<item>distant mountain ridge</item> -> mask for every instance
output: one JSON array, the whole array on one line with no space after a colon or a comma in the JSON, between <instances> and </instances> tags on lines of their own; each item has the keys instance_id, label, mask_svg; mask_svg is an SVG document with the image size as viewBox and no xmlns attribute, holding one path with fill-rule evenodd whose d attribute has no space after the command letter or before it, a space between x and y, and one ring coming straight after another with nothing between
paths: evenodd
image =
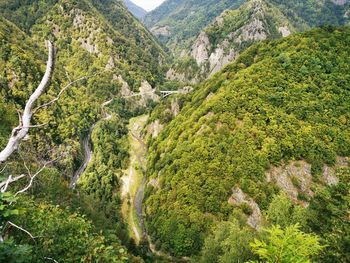
<instances>
[{"instance_id":1,"label":"distant mountain ridge","mask_svg":"<svg viewBox=\"0 0 350 263\"><path fill-rule=\"evenodd\" d=\"M124 2L128 8L131 13L136 17L141 20L146 16L147 12L146 10L141 7L137 5L133 2L129 0L124 0Z\"/></svg>"},{"instance_id":2,"label":"distant mountain ridge","mask_svg":"<svg viewBox=\"0 0 350 263\"><path fill-rule=\"evenodd\" d=\"M144 20L145 25L163 42L166 43L169 48L173 53L177 53L181 52L181 48L188 46L188 41L193 38L205 27L226 9L236 9L247 0L205 0L207 1L199 0L167 0L157 8L147 14Z\"/></svg>"},{"instance_id":3,"label":"distant mountain ridge","mask_svg":"<svg viewBox=\"0 0 350 263\"><path fill-rule=\"evenodd\" d=\"M287 36L292 33L305 31L311 28L322 25L342 25L349 24L349 17L350 11L349 1L314 0L306 2L299 0L294 1L272 0L250 0L243 4L237 9L225 10L222 14L218 16L206 27L202 29L195 40L190 40L191 46L184 48L181 52L181 57L177 56L175 63L166 76L170 79L175 79L181 81L186 81L197 82L216 72L226 65L231 62L245 49L256 42L268 39L274 39Z\"/></svg>"}]
</instances>

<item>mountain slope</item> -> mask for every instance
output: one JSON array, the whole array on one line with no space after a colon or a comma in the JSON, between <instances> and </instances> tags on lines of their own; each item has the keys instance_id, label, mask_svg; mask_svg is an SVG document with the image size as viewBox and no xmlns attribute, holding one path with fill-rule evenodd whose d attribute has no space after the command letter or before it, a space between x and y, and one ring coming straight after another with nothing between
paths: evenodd
<instances>
[{"instance_id":1,"label":"mountain slope","mask_svg":"<svg viewBox=\"0 0 350 263\"><path fill-rule=\"evenodd\" d=\"M220 70L222 67L231 62L245 49L255 42L267 39L273 39L287 36L292 33L304 31L317 26L325 24L336 25L343 25L349 23L349 19L346 14L350 7L347 1L333 3L332 1L309 1L289 2L274 0L251 0L241 6L236 10L226 10L198 35L197 39L193 42L192 47L183 53L183 57L176 61L172 68L168 73L168 78L183 81L187 79L196 82ZM193 61L190 63L184 63L184 61Z\"/></svg>"},{"instance_id":2,"label":"mountain slope","mask_svg":"<svg viewBox=\"0 0 350 263\"><path fill-rule=\"evenodd\" d=\"M124 0L125 3L131 13L136 17L141 20L146 16L147 12L146 10L145 10L141 7L132 2L133 1L128 0Z\"/></svg>"},{"instance_id":3,"label":"mountain slope","mask_svg":"<svg viewBox=\"0 0 350 263\"><path fill-rule=\"evenodd\" d=\"M330 170L325 165L332 166L337 163L337 156L350 156L349 98L350 68L348 61L350 53L350 32L349 28L337 29L327 28L295 35L276 41L263 42L248 49L235 62L203 83L193 95L177 117L167 125L156 140L151 143L149 163L150 184L146 192L147 228L155 244L177 256L192 255L198 253L208 230L215 222L228 219L234 212L237 207L247 214L250 226L258 228L262 213L268 207L273 195L281 189L287 192L298 203L308 202L311 197L314 184L324 184ZM290 173L294 175L293 183L280 177L279 166L287 165L290 160L305 160L300 163L291 163Z\"/></svg>"},{"instance_id":4,"label":"mountain slope","mask_svg":"<svg viewBox=\"0 0 350 263\"><path fill-rule=\"evenodd\" d=\"M110 28L117 31L118 37L125 39L118 44L135 49L135 54L145 53L144 58L140 58L140 62L148 59L148 64L153 67L153 60L149 60L150 57L147 58L147 51L150 52L152 57L158 59L160 63L164 63L164 59L165 55L162 49L151 34L143 27L143 25L128 12L124 4L118 0L96 0L80 1L78 4L73 1L64 1L56 0L44 1L40 0L14 1L0 0L0 13L9 20L16 24L18 27L27 32L31 31L33 25L42 23L42 21L53 8L59 6L63 7L75 5L77 8L89 10L90 15L95 14L98 21L99 20ZM133 56L131 54L127 54L128 58ZM158 75L162 74L154 74Z\"/></svg>"},{"instance_id":5,"label":"mountain slope","mask_svg":"<svg viewBox=\"0 0 350 263\"><path fill-rule=\"evenodd\" d=\"M72 1L63 0L51 1L30 0L28 1L1 1L0 18L0 111L1 115L0 146L4 145L12 128L19 122L15 109L22 109L30 94L39 83L45 69L46 53L45 40L52 40L58 48L55 72L49 88L37 103L41 105L61 95L59 99L51 106L42 108L34 114L32 124L45 124L37 128L31 128L29 135L21 145L20 152L24 155L14 154L1 177L13 174L27 174L27 165L31 171L38 170L45 162L53 160L57 160L43 170L31 191L26 194L18 205L20 209L27 208L27 213L15 216L14 220L37 236L47 231L48 235L37 241L31 257L25 262L43 262L43 255L61 259L65 262L89 261L96 262L127 262L131 257L121 245L120 239L127 245L131 244L119 208L120 179L124 170L128 165L128 145L126 136L128 119L146 110L144 106L150 101L147 96L140 102L136 96L130 101L122 97L138 92L140 88L155 95L148 83L155 86L163 82L165 54L153 37L134 16L130 14L123 3L119 1L92 0ZM92 128L93 157L77 186L79 197L68 187L71 178L84 159L81 143ZM15 232L11 234L19 244L32 244L24 234ZM17 184L9 189L14 193L21 185ZM106 101L110 102L105 110L102 106ZM84 245L80 244L82 235L85 237ZM48 225L43 224L46 212ZM2 14L11 19L12 23L3 18ZM107 110L110 117L104 119ZM73 80L73 85L66 85Z\"/></svg>"},{"instance_id":6,"label":"mountain slope","mask_svg":"<svg viewBox=\"0 0 350 263\"><path fill-rule=\"evenodd\" d=\"M219 0L221 1L213 0L202 1L200 0L167 0L157 8L146 15L144 22L159 39L166 43L170 50L176 54L180 53L181 49L187 46L190 39L194 37L216 17L226 9L233 9L238 7L246 0Z\"/></svg>"},{"instance_id":7,"label":"mountain slope","mask_svg":"<svg viewBox=\"0 0 350 263\"><path fill-rule=\"evenodd\" d=\"M20 201L15 202L12 206L23 211L20 215L12 216L11 220L24 227L34 235L45 234L33 244L31 238L22 231L7 230L10 236L0 248L2 261L11 262L14 252L18 258L27 251L23 248L30 249L23 262L44 262L43 255L60 258L66 262L77 262L83 258L100 261L122 260L128 257L125 249L117 238L102 234L99 224L104 225L103 230L108 231L115 229L119 222L111 219L102 210L103 205L96 198L92 204L83 192L78 198L67 186L64 177L68 178L72 169L79 149L79 134L91 119L87 118L83 114L98 114L95 110L96 102L83 96L86 89L79 83L83 93L79 94L75 85L69 90L70 96L63 94L59 101L50 107L37 111L32 120L32 125L47 123L42 128L31 128L29 134L1 171L1 177L6 177L12 174L25 174L40 168L42 164L55 158L61 159L54 165L48 165L37 177L33 185L27 193L19 195ZM24 104L39 83L44 73L47 57L46 50L13 24L0 16L0 109L1 115L0 144L1 150L9 136L11 129L19 124L16 110L23 109ZM67 82L65 72L59 62L56 66L51 84L46 93L38 101L39 105L51 100ZM75 127L79 130L70 135L59 133L58 126L74 117L77 113L82 121L75 123ZM21 189L28 184L30 179L29 174L27 179L10 187L8 195ZM10 259L5 256L14 239L16 242L10 255ZM4 227L7 218L2 213L0 227ZM83 109L66 110L73 105L79 105ZM89 101L89 106L84 108L85 101ZM2 204L4 204L3 193L0 198ZM99 253L92 252L98 247ZM121 232L114 231L118 236ZM108 250L103 249L108 246Z\"/></svg>"}]
</instances>

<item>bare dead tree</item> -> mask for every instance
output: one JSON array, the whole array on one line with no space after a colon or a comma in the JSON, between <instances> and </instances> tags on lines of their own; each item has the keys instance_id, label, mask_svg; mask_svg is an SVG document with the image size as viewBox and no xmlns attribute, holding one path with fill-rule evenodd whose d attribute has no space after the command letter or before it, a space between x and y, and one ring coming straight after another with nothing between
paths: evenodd
<instances>
[{"instance_id":1,"label":"bare dead tree","mask_svg":"<svg viewBox=\"0 0 350 263\"><path fill-rule=\"evenodd\" d=\"M33 114L33 108L35 104L38 99L45 91L49 85L54 70L56 50L54 45L51 41L47 41L49 51L47 64L45 73L38 87L30 97L25 106L25 108L22 116L20 116L20 122L18 126L12 130L11 136L8 142L6 147L0 153L0 163L2 163L8 159L11 155L18 147L21 142L26 136L32 124L30 124Z\"/></svg>"},{"instance_id":2,"label":"bare dead tree","mask_svg":"<svg viewBox=\"0 0 350 263\"><path fill-rule=\"evenodd\" d=\"M49 86L54 71L56 56L56 49L53 43L47 40L48 50L48 58L45 73L39 85L26 103L23 113L22 115L18 110L19 122L18 126L13 129L9 140L5 148L0 153L0 164L4 163L18 148L23 140L27 135L30 128L39 128L48 124L31 125L31 121L34 114L39 110L47 107L57 102L66 89L79 81L86 79L99 74L97 73L90 76L84 76L72 82L67 72L67 75L69 82L59 93L57 97L46 103L35 108L34 107L37 101ZM23 174L16 176L10 175L2 182L0 182L0 192L5 194L10 184L29 176L29 182L25 187L14 194L14 197L25 192L32 187L35 178L49 165L56 161L57 159L44 163L33 175L24 161L24 166L29 174ZM5 228L8 226L14 227L30 236L35 241L35 237L27 230L8 220L2 227L0 223L0 229ZM5 238L1 232L0 235L0 243L4 242ZM0 175L7 169L7 164L2 168L0 170ZM57 262L54 258L45 257L45 259Z\"/></svg>"}]
</instances>

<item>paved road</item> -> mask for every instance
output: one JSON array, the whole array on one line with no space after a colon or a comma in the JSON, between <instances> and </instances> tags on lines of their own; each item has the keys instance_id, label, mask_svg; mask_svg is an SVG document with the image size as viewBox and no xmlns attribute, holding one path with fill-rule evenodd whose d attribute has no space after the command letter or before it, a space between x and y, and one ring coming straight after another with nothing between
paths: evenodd
<instances>
[{"instance_id":1,"label":"paved road","mask_svg":"<svg viewBox=\"0 0 350 263\"><path fill-rule=\"evenodd\" d=\"M90 145L90 141L92 132L96 124L94 124L90 127L88 135L84 138L83 144L84 150L84 159L82 164L78 170L75 173L71 181L70 186L73 189L75 189L77 182L82 174L84 172L88 165L91 160L92 153Z\"/></svg>"},{"instance_id":2,"label":"paved road","mask_svg":"<svg viewBox=\"0 0 350 263\"><path fill-rule=\"evenodd\" d=\"M79 168L75 173L72 179L70 184L70 188L75 189L78 181L80 177L86 169L88 165L91 160L92 154L90 142L91 138L91 135L96 124L103 120L107 120L111 118L112 116L106 112L104 111L104 107L111 103L114 99L109 99L111 100L105 102L101 105L102 113L104 117L98 121L89 128L89 132L87 136L85 137L83 142L84 154L84 159L82 164Z\"/></svg>"}]
</instances>

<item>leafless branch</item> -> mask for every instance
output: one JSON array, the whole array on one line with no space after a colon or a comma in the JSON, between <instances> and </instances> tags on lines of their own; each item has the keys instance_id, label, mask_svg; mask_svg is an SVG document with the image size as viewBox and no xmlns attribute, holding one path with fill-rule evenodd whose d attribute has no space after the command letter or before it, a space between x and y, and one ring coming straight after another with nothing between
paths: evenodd
<instances>
[{"instance_id":1,"label":"leafless branch","mask_svg":"<svg viewBox=\"0 0 350 263\"><path fill-rule=\"evenodd\" d=\"M7 164L1 169L0 173L3 173L7 167L8 164Z\"/></svg>"},{"instance_id":2,"label":"leafless branch","mask_svg":"<svg viewBox=\"0 0 350 263\"><path fill-rule=\"evenodd\" d=\"M19 121L19 125L22 125L22 116L20 111L18 110L16 110L18 115Z\"/></svg>"},{"instance_id":3,"label":"leafless branch","mask_svg":"<svg viewBox=\"0 0 350 263\"><path fill-rule=\"evenodd\" d=\"M7 190L9 184L12 179L12 175L9 175L8 179L4 182L4 186L1 190L2 194L3 193Z\"/></svg>"},{"instance_id":4,"label":"leafless branch","mask_svg":"<svg viewBox=\"0 0 350 263\"><path fill-rule=\"evenodd\" d=\"M47 257L44 257L44 259L50 260L56 262L54 263L58 263L59 262L55 260L55 259Z\"/></svg>"},{"instance_id":5,"label":"leafless branch","mask_svg":"<svg viewBox=\"0 0 350 263\"><path fill-rule=\"evenodd\" d=\"M8 224L24 232L32 238L35 243L35 238L37 238L33 236L30 232L19 226L9 221L8 220Z\"/></svg>"},{"instance_id":6,"label":"leafless branch","mask_svg":"<svg viewBox=\"0 0 350 263\"><path fill-rule=\"evenodd\" d=\"M68 72L66 70L66 75L69 82L73 82L72 81L70 77Z\"/></svg>"},{"instance_id":7,"label":"leafless branch","mask_svg":"<svg viewBox=\"0 0 350 263\"><path fill-rule=\"evenodd\" d=\"M55 48L52 42L48 41L48 47L49 51L47 64L45 73L38 87L30 97L26 103L24 111L22 116L19 114L20 119L19 124L16 128L13 129L11 136L8 142L6 147L0 153L0 163L6 161L18 147L22 140L25 138L29 131L30 124L33 114L33 109L34 105L39 98L45 91L49 85L54 69L55 59Z\"/></svg>"},{"instance_id":8,"label":"leafless branch","mask_svg":"<svg viewBox=\"0 0 350 263\"><path fill-rule=\"evenodd\" d=\"M0 188L2 193L6 192L7 189L10 184L19 180L25 177L27 175L21 174L23 175L20 175L16 177L12 177L12 175L9 176L6 181L5 181L1 183L0 184Z\"/></svg>"},{"instance_id":9,"label":"leafless branch","mask_svg":"<svg viewBox=\"0 0 350 263\"><path fill-rule=\"evenodd\" d=\"M43 123L45 124L31 125L27 127L22 127L25 128L37 128L42 127L48 125L48 123Z\"/></svg>"},{"instance_id":10,"label":"leafless branch","mask_svg":"<svg viewBox=\"0 0 350 263\"><path fill-rule=\"evenodd\" d=\"M95 73L95 74L87 76L84 76L77 79L68 83L59 93L54 99L44 104L37 107L33 112L35 113L39 110L43 108L47 107L53 104L58 101L64 92L71 86L78 82L95 76L101 73ZM70 79L68 75L66 76Z\"/></svg>"},{"instance_id":11,"label":"leafless branch","mask_svg":"<svg viewBox=\"0 0 350 263\"><path fill-rule=\"evenodd\" d=\"M23 164L27 171L29 176L31 177L31 172L28 166L27 165L27 164L20 152L19 150L19 155L23 162Z\"/></svg>"},{"instance_id":12,"label":"leafless branch","mask_svg":"<svg viewBox=\"0 0 350 263\"><path fill-rule=\"evenodd\" d=\"M22 189L19 191L15 193L14 197L18 196L18 195L27 191L32 185L35 178L50 164L56 161L58 159L53 160L48 162L47 162L38 170L37 171L34 175L31 175L29 169L27 168L28 171L30 176L30 180L27 186Z\"/></svg>"}]
</instances>

